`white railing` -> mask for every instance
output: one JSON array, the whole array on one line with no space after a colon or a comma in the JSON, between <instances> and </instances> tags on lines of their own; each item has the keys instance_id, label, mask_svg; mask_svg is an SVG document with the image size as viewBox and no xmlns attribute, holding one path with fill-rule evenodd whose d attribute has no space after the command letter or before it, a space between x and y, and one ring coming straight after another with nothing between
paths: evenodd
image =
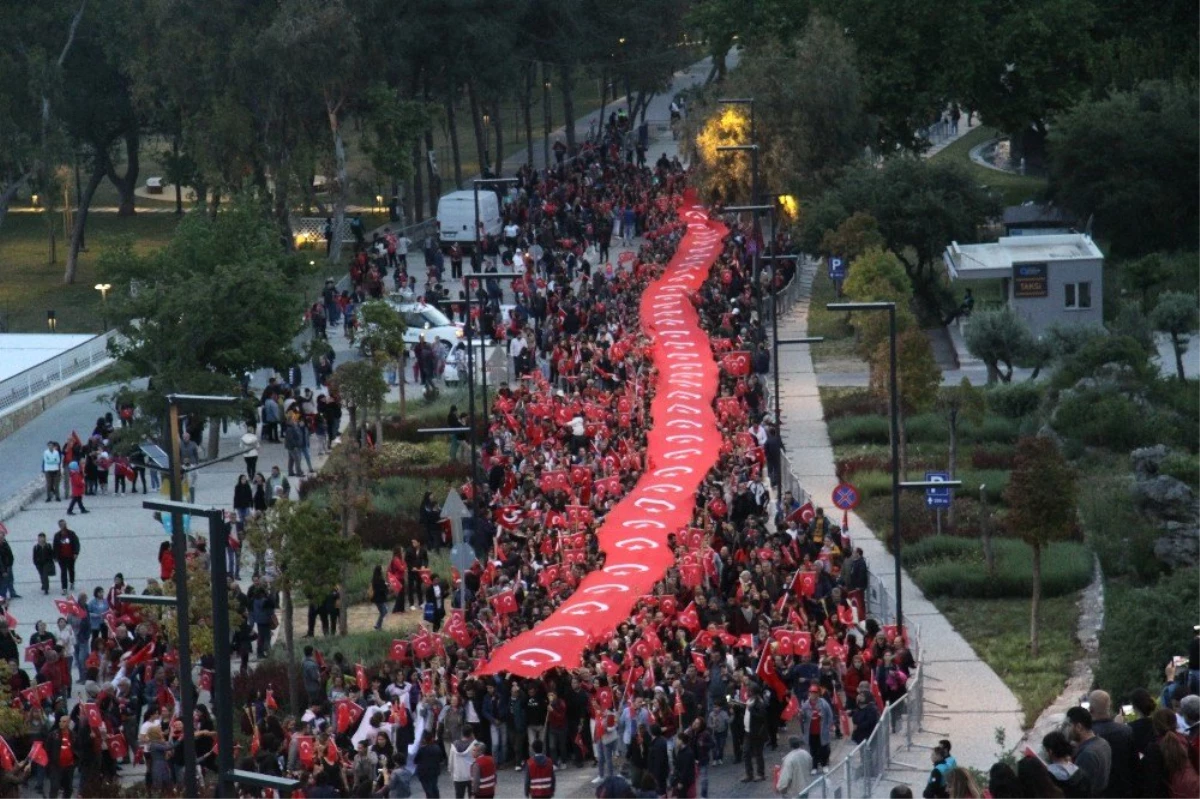
<instances>
[{"instance_id":1,"label":"white railing","mask_svg":"<svg viewBox=\"0 0 1200 799\"><path fill-rule=\"evenodd\" d=\"M116 331L109 331L0 382L0 416L5 415L52 390L69 385L72 379L98 366L105 365L112 360L107 345L116 335Z\"/></svg>"}]
</instances>

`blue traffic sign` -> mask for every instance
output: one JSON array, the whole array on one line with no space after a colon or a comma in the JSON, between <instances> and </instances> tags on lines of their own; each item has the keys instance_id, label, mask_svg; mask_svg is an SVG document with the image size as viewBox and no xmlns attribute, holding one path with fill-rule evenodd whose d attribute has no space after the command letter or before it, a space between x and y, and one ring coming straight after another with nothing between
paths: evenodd
<instances>
[{"instance_id":1,"label":"blue traffic sign","mask_svg":"<svg viewBox=\"0 0 1200 799\"><path fill-rule=\"evenodd\" d=\"M859 503L860 499L860 495L856 487L849 483L841 483L835 487L832 496L832 502L838 508L846 511L854 509Z\"/></svg>"},{"instance_id":2,"label":"blue traffic sign","mask_svg":"<svg viewBox=\"0 0 1200 799\"><path fill-rule=\"evenodd\" d=\"M830 256L828 259L828 275L831 280L844 280L846 275L846 267L844 259L839 256Z\"/></svg>"},{"instance_id":3,"label":"blue traffic sign","mask_svg":"<svg viewBox=\"0 0 1200 799\"><path fill-rule=\"evenodd\" d=\"M928 508L947 508L951 506L952 498L952 489L948 487L946 488L935 488L931 487L926 489L926 504ZM950 478L948 473L944 472L926 472L925 481L940 482L948 481Z\"/></svg>"}]
</instances>

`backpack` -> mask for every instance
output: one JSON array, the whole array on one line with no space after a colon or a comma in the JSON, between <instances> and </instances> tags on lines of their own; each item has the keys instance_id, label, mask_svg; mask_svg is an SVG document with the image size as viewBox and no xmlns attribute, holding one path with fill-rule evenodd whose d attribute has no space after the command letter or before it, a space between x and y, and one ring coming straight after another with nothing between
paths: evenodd
<instances>
[{"instance_id":1,"label":"backpack","mask_svg":"<svg viewBox=\"0 0 1200 799\"><path fill-rule=\"evenodd\" d=\"M424 606L423 617L426 622L434 622L436 617L437 607L435 601L427 601Z\"/></svg>"}]
</instances>

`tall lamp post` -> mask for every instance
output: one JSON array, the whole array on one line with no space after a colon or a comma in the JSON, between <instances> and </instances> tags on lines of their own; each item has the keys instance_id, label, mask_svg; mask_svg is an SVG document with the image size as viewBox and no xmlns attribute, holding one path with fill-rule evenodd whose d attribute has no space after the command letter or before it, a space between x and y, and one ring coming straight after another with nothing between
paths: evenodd
<instances>
[{"instance_id":1,"label":"tall lamp post","mask_svg":"<svg viewBox=\"0 0 1200 799\"><path fill-rule=\"evenodd\" d=\"M759 213L765 210L770 211L771 206L757 204L758 186L759 151L757 143L743 145L723 145L716 148L718 152L749 152L751 156L752 177L751 198L751 204L744 206L734 206L726 207L723 211L732 212L739 210L751 212L753 233L756 238L759 232ZM760 248L759 243L755 239L752 255L752 269L753 279L757 288L760 284L761 276ZM760 293L758 312L761 323L763 313L763 307Z\"/></svg>"},{"instance_id":2,"label":"tall lamp post","mask_svg":"<svg viewBox=\"0 0 1200 799\"><path fill-rule=\"evenodd\" d=\"M95 290L100 291L102 298L102 320L104 332L108 332L107 313L107 293L111 290L112 285L108 283L99 283L94 286Z\"/></svg>"},{"instance_id":3,"label":"tall lamp post","mask_svg":"<svg viewBox=\"0 0 1200 799\"><path fill-rule=\"evenodd\" d=\"M491 115L485 112L482 116L484 137L483 139L484 161L480 173L486 177L490 172L490 155L489 151L490 141L490 134L489 129L491 121Z\"/></svg>"}]
</instances>

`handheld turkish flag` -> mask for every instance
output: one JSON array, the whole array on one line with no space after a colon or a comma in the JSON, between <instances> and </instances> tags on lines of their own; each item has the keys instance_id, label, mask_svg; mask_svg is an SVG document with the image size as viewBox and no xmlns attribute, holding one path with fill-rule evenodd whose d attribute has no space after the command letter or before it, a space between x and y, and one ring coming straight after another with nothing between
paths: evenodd
<instances>
[{"instance_id":1,"label":"handheld turkish flag","mask_svg":"<svg viewBox=\"0 0 1200 799\"><path fill-rule=\"evenodd\" d=\"M129 749L127 741L122 733L119 733L108 737L108 750L113 759L119 762L127 757Z\"/></svg>"},{"instance_id":2,"label":"handheld turkish flag","mask_svg":"<svg viewBox=\"0 0 1200 799\"><path fill-rule=\"evenodd\" d=\"M504 506L496 508L494 512L494 519L497 526L507 530L512 530L517 528L520 524L524 516L523 509L519 506L513 505L511 506Z\"/></svg>"},{"instance_id":3,"label":"handheld turkish flag","mask_svg":"<svg viewBox=\"0 0 1200 799\"><path fill-rule=\"evenodd\" d=\"M434 654L433 636L427 630L423 630L420 634L413 637L412 642L413 651L416 658L422 660L429 658Z\"/></svg>"},{"instance_id":4,"label":"handheld turkish flag","mask_svg":"<svg viewBox=\"0 0 1200 799\"><path fill-rule=\"evenodd\" d=\"M60 615L71 617L82 618L87 618L87 611L75 599L55 599L55 605Z\"/></svg>"},{"instance_id":5,"label":"handheld turkish flag","mask_svg":"<svg viewBox=\"0 0 1200 799\"><path fill-rule=\"evenodd\" d=\"M0 767L7 771L11 771L15 767L16 759L12 749L6 739L0 736Z\"/></svg>"},{"instance_id":6,"label":"handheld turkish flag","mask_svg":"<svg viewBox=\"0 0 1200 799\"><path fill-rule=\"evenodd\" d=\"M838 608L838 617L842 624L846 626L855 626L855 609L847 605L840 605Z\"/></svg>"},{"instance_id":7,"label":"handheld turkish flag","mask_svg":"<svg viewBox=\"0 0 1200 799\"><path fill-rule=\"evenodd\" d=\"M504 615L508 615L517 612L519 608L513 589L509 589L493 597L491 601L497 613Z\"/></svg>"},{"instance_id":8,"label":"handheld turkish flag","mask_svg":"<svg viewBox=\"0 0 1200 799\"><path fill-rule=\"evenodd\" d=\"M446 626L446 632L458 646L465 649L472 643L473 636L470 630L462 620L453 621Z\"/></svg>"},{"instance_id":9,"label":"handheld turkish flag","mask_svg":"<svg viewBox=\"0 0 1200 799\"><path fill-rule=\"evenodd\" d=\"M692 651L691 654L691 658L695 666L700 673L706 673L708 669L707 664L703 656L700 653Z\"/></svg>"},{"instance_id":10,"label":"handheld turkish flag","mask_svg":"<svg viewBox=\"0 0 1200 799\"><path fill-rule=\"evenodd\" d=\"M693 601L680 613L677 620L679 624L694 634L700 629L700 622L697 610Z\"/></svg>"},{"instance_id":11,"label":"handheld turkish flag","mask_svg":"<svg viewBox=\"0 0 1200 799\"><path fill-rule=\"evenodd\" d=\"M773 659L770 654L770 648L768 644L763 649L756 671L756 676L775 692L776 695L781 701L787 692L786 686L778 675Z\"/></svg>"},{"instance_id":12,"label":"handheld turkish flag","mask_svg":"<svg viewBox=\"0 0 1200 799\"><path fill-rule=\"evenodd\" d=\"M607 710L613 708L613 693L611 688L607 687L603 687L598 690L596 696L597 701L601 708Z\"/></svg>"},{"instance_id":13,"label":"handheld turkish flag","mask_svg":"<svg viewBox=\"0 0 1200 799\"><path fill-rule=\"evenodd\" d=\"M93 703L84 703L81 707L81 712L87 720L90 726L94 729L99 729L102 725L102 718L97 704Z\"/></svg>"},{"instance_id":14,"label":"handheld turkish flag","mask_svg":"<svg viewBox=\"0 0 1200 799\"><path fill-rule=\"evenodd\" d=\"M298 742L297 746L298 756L301 763L306 769L311 769L315 761L315 739L311 736L304 735L294 737Z\"/></svg>"},{"instance_id":15,"label":"handheld turkish flag","mask_svg":"<svg viewBox=\"0 0 1200 799\"><path fill-rule=\"evenodd\" d=\"M406 642L395 638L389 648L389 659L397 661L401 661L406 658L408 646Z\"/></svg>"},{"instance_id":16,"label":"handheld turkish flag","mask_svg":"<svg viewBox=\"0 0 1200 799\"><path fill-rule=\"evenodd\" d=\"M360 691L366 692L369 685L368 676L365 667L360 663L356 663L355 670L356 681Z\"/></svg>"},{"instance_id":17,"label":"handheld turkish flag","mask_svg":"<svg viewBox=\"0 0 1200 799\"><path fill-rule=\"evenodd\" d=\"M739 636L733 646L741 648L753 648L753 637L751 633L746 633ZM723 635L722 638L724 640Z\"/></svg>"},{"instance_id":18,"label":"handheld turkish flag","mask_svg":"<svg viewBox=\"0 0 1200 799\"><path fill-rule=\"evenodd\" d=\"M600 657L600 664L603 671L611 677L619 673L621 667L609 657L605 655Z\"/></svg>"},{"instance_id":19,"label":"handheld turkish flag","mask_svg":"<svg viewBox=\"0 0 1200 799\"><path fill-rule=\"evenodd\" d=\"M800 572L798 578L799 593L804 596L810 598L814 596L816 589L817 576L815 572Z\"/></svg>"},{"instance_id":20,"label":"handheld turkish flag","mask_svg":"<svg viewBox=\"0 0 1200 799\"><path fill-rule=\"evenodd\" d=\"M778 655L791 655L794 653L793 644L793 633L787 630L778 628L771 631L777 646Z\"/></svg>"},{"instance_id":21,"label":"handheld turkish flag","mask_svg":"<svg viewBox=\"0 0 1200 799\"><path fill-rule=\"evenodd\" d=\"M788 701L781 715L782 720L786 722L797 715L800 711L800 704L795 694L793 692L789 697Z\"/></svg>"},{"instance_id":22,"label":"handheld turkish flag","mask_svg":"<svg viewBox=\"0 0 1200 799\"><path fill-rule=\"evenodd\" d=\"M48 755L44 747L43 741L35 740L32 745L29 754L30 760L44 768L48 765L49 761Z\"/></svg>"},{"instance_id":23,"label":"handheld turkish flag","mask_svg":"<svg viewBox=\"0 0 1200 799\"><path fill-rule=\"evenodd\" d=\"M270 710L278 710L278 704L275 698L273 688L268 688L266 692L265 703L266 708Z\"/></svg>"},{"instance_id":24,"label":"handheld turkish flag","mask_svg":"<svg viewBox=\"0 0 1200 799\"><path fill-rule=\"evenodd\" d=\"M201 669L199 680L199 686L200 690L211 692L213 688L214 671L210 669Z\"/></svg>"},{"instance_id":25,"label":"handheld turkish flag","mask_svg":"<svg viewBox=\"0 0 1200 799\"><path fill-rule=\"evenodd\" d=\"M815 511L811 502L806 502L787 516L786 521L808 524L815 518Z\"/></svg>"},{"instance_id":26,"label":"handheld turkish flag","mask_svg":"<svg viewBox=\"0 0 1200 799\"><path fill-rule=\"evenodd\" d=\"M399 700L393 707L392 717L394 724L400 727L406 727L409 723L409 715L408 710L403 700Z\"/></svg>"},{"instance_id":27,"label":"handheld turkish flag","mask_svg":"<svg viewBox=\"0 0 1200 799\"><path fill-rule=\"evenodd\" d=\"M402 583L397 573L389 572L387 576L388 585L391 592L398 595L403 589Z\"/></svg>"},{"instance_id":28,"label":"handheld turkish flag","mask_svg":"<svg viewBox=\"0 0 1200 799\"><path fill-rule=\"evenodd\" d=\"M678 719L682 719L685 709L682 700L682 692L677 691L674 698L674 712Z\"/></svg>"},{"instance_id":29,"label":"handheld turkish flag","mask_svg":"<svg viewBox=\"0 0 1200 799\"><path fill-rule=\"evenodd\" d=\"M362 716L364 712L361 706L349 699L342 699L335 702L335 716L339 733L346 733Z\"/></svg>"},{"instance_id":30,"label":"handheld turkish flag","mask_svg":"<svg viewBox=\"0 0 1200 799\"><path fill-rule=\"evenodd\" d=\"M803 657L807 657L811 651L812 637L811 633L804 631L800 632L796 632L792 634L792 646L794 654Z\"/></svg>"},{"instance_id":31,"label":"handheld turkish flag","mask_svg":"<svg viewBox=\"0 0 1200 799\"><path fill-rule=\"evenodd\" d=\"M702 584L702 580L703 576L702 567L698 565L684 565L680 567L680 573L681 583L688 588L699 588Z\"/></svg>"},{"instance_id":32,"label":"handheld turkish flag","mask_svg":"<svg viewBox=\"0 0 1200 799\"><path fill-rule=\"evenodd\" d=\"M719 363L720 367L728 374L735 377L739 377L749 375L751 363L749 353L745 351L735 351L729 353L722 357Z\"/></svg>"}]
</instances>

